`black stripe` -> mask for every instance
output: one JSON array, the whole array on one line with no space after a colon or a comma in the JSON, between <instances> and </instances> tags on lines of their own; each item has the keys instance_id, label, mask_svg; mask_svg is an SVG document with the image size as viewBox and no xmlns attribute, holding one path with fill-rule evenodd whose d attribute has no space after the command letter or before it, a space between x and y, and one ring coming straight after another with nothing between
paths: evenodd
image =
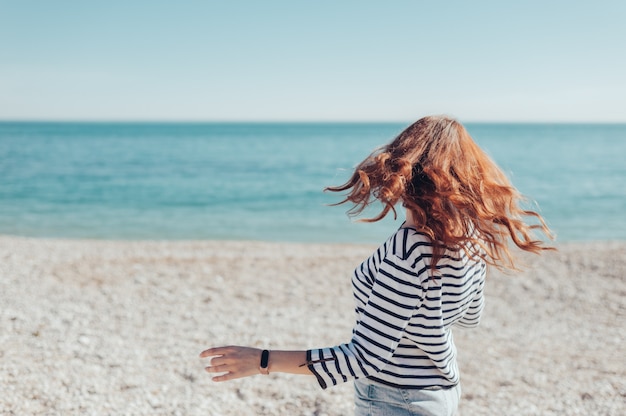
<instances>
[{"instance_id":1,"label":"black stripe","mask_svg":"<svg viewBox=\"0 0 626 416\"><path fill-rule=\"evenodd\" d=\"M441 338L446 336L446 335L442 333L434 334L423 334L419 332L413 332L406 330L405 331L405 332L413 337L420 338Z\"/></svg>"},{"instance_id":2,"label":"black stripe","mask_svg":"<svg viewBox=\"0 0 626 416\"><path fill-rule=\"evenodd\" d=\"M421 305L421 307L429 311L440 311L441 309L441 305L432 306L428 306L425 304L423 305Z\"/></svg>"},{"instance_id":3,"label":"black stripe","mask_svg":"<svg viewBox=\"0 0 626 416\"><path fill-rule=\"evenodd\" d=\"M364 299L362 300L356 296L356 293L353 293L354 296L358 298L361 302L366 303L366 300L369 296L370 295L355 285L353 283L353 289L360 293L363 297ZM370 288L371 290L371 287Z\"/></svg>"},{"instance_id":4,"label":"black stripe","mask_svg":"<svg viewBox=\"0 0 626 416\"><path fill-rule=\"evenodd\" d=\"M441 375L429 375L407 374L396 374L384 369L381 372L381 373L390 375L397 378L404 379L413 379L424 380L428 379L433 380L431 379L440 380L446 380L448 379Z\"/></svg>"},{"instance_id":5,"label":"black stripe","mask_svg":"<svg viewBox=\"0 0 626 416\"><path fill-rule=\"evenodd\" d=\"M406 305L394 300L387 297L381 294L375 290L372 290L372 295L387 302L388 303L397 306L402 309L411 310L415 309L416 305L414 304L410 304ZM369 304L373 304L372 300L371 296L368 302ZM401 318L404 319L408 319L405 317Z\"/></svg>"},{"instance_id":6,"label":"black stripe","mask_svg":"<svg viewBox=\"0 0 626 416\"><path fill-rule=\"evenodd\" d=\"M408 256L404 258L407 258L412 255L415 250L422 247L427 247L432 249L428 251L432 251L433 245L432 243L424 242L420 241L415 243L406 251L406 256ZM428 253L421 253L424 254L430 254Z\"/></svg>"},{"instance_id":7,"label":"black stripe","mask_svg":"<svg viewBox=\"0 0 626 416\"><path fill-rule=\"evenodd\" d=\"M388 334L385 333L375 328L363 321L360 321L360 326L364 327L377 334L381 337L389 340L395 342L393 343L397 343L399 342L401 338L393 337L392 335Z\"/></svg>"},{"instance_id":8,"label":"black stripe","mask_svg":"<svg viewBox=\"0 0 626 416\"><path fill-rule=\"evenodd\" d=\"M441 319L442 318L441 315L433 316L428 316L421 313L419 314L413 315L413 318L420 318L425 319L430 321L435 320Z\"/></svg>"},{"instance_id":9,"label":"black stripe","mask_svg":"<svg viewBox=\"0 0 626 416\"><path fill-rule=\"evenodd\" d=\"M357 329L356 331L356 335L361 338L365 340L370 344L379 348L387 352L393 352L393 350L387 346L380 343L367 336L361 332ZM376 354L373 353L368 349L363 346L362 346L364 350L368 352L369 353L368 355L378 358L384 361L383 359Z\"/></svg>"},{"instance_id":10,"label":"black stripe","mask_svg":"<svg viewBox=\"0 0 626 416\"><path fill-rule=\"evenodd\" d=\"M382 260L382 254L381 249L380 249L376 251L377 260L379 265ZM382 248L383 249L384 249L386 253L387 249L387 247L386 249L387 243L385 243Z\"/></svg>"},{"instance_id":11,"label":"black stripe","mask_svg":"<svg viewBox=\"0 0 626 416\"><path fill-rule=\"evenodd\" d=\"M322 389L326 389L327 385L325 381L321 376L316 370L313 364L309 364L308 367L310 371L314 374L318 382ZM306 358L307 362L311 362L312 361L312 357L311 350L307 350L306 353Z\"/></svg>"},{"instance_id":12,"label":"black stripe","mask_svg":"<svg viewBox=\"0 0 626 416\"><path fill-rule=\"evenodd\" d=\"M392 262L387 258L383 259L383 263L404 274L413 277L419 278L419 274L412 270L404 268L397 264ZM405 285L414 285L406 280L395 277L395 276L381 267L377 272L382 273L396 281Z\"/></svg>"},{"instance_id":13,"label":"black stripe","mask_svg":"<svg viewBox=\"0 0 626 416\"><path fill-rule=\"evenodd\" d=\"M384 283L383 283L379 278L378 285L404 298L417 299L421 300L422 296L417 294L413 294L401 291L394 288Z\"/></svg>"},{"instance_id":14,"label":"black stripe","mask_svg":"<svg viewBox=\"0 0 626 416\"><path fill-rule=\"evenodd\" d=\"M438 325L434 326L421 324L410 322L408 324L409 327L416 328L420 328L430 330L437 330L442 329L442 327Z\"/></svg>"},{"instance_id":15,"label":"black stripe","mask_svg":"<svg viewBox=\"0 0 626 416\"><path fill-rule=\"evenodd\" d=\"M444 312L445 313L451 312L452 311L456 309L460 310L466 308L466 306L472 303L473 302L473 298L469 296L465 298L452 301L444 301L441 305ZM450 305L455 305L454 307L450 308Z\"/></svg>"},{"instance_id":16,"label":"black stripe","mask_svg":"<svg viewBox=\"0 0 626 416\"><path fill-rule=\"evenodd\" d=\"M348 358L351 354L345 350L343 345L339 345L338 347L341 351L344 357L344 362L345 362L352 377L356 377L356 374L353 369Z\"/></svg>"},{"instance_id":17,"label":"black stripe","mask_svg":"<svg viewBox=\"0 0 626 416\"><path fill-rule=\"evenodd\" d=\"M429 288L425 298L428 301L435 302L441 300L441 297L439 296L429 296L430 294L430 292L437 292L438 289L441 289L439 288Z\"/></svg>"},{"instance_id":18,"label":"black stripe","mask_svg":"<svg viewBox=\"0 0 626 416\"><path fill-rule=\"evenodd\" d=\"M430 356L433 361L436 361L431 357L434 355L441 355L447 353L451 351L451 347L449 346L442 350L438 350L434 351L433 350L429 350L426 348L420 348Z\"/></svg>"},{"instance_id":19,"label":"black stripe","mask_svg":"<svg viewBox=\"0 0 626 416\"><path fill-rule=\"evenodd\" d=\"M426 273L428 277L428 273L430 266L429 264L424 263L424 267L423 267L416 272L415 271L416 275L421 276L425 273ZM422 258L420 255L413 263L412 262L411 268L415 269L416 265Z\"/></svg>"},{"instance_id":20,"label":"black stripe","mask_svg":"<svg viewBox=\"0 0 626 416\"><path fill-rule=\"evenodd\" d=\"M358 356L357 361L362 370L364 374L369 375L369 372L363 367L362 363L363 363L372 368L375 372L379 372L381 369L369 361L367 359L363 354L362 350L373 356L371 352L363 346L355 339L352 340L353 345L358 346L355 350Z\"/></svg>"},{"instance_id":21,"label":"black stripe","mask_svg":"<svg viewBox=\"0 0 626 416\"><path fill-rule=\"evenodd\" d=\"M430 361L430 359L427 355L419 356L421 355L416 355L394 354L393 358L411 359L417 361L422 361L426 360ZM421 350L414 346L413 345L411 349L413 349L417 351L422 352Z\"/></svg>"},{"instance_id":22,"label":"black stripe","mask_svg":"<svg viewBox=\"0 0 626 416\"><path fill-rule=\"evenodd\" d=\"M367 316L370 319L378 322L384 325L393 330L398 331L402 331L403 329L402 327L394 325L383 319L366 311L364 308L362 311L363 315Z\"/></svg>"},{"instance_id":23,"label":"black stripe","mask_svg":"<svg viewBox=\"0 0 626 416\"><path fill-rule=\"evenodd\" d=\"M339 364L338 358L334 350L335 349L330 349L330 351L334 359L336 371L337 371L337 374L341 375L343 382L347 382L347 377L341 373L341 370Z\"/></svg>"},{"instance_id":24,"label":"black stripe","mask_svg":"<svg viewBox=\"0 0 626 416\"><path fill-rule=\"evenodd\" d=\"M379 383L387 385L391 387L405 389L412 389L416 390L425 388L426 387L431 387L450 388L455 386L458 384L458 380L451 384L448 384L436 382L430 383L426 383L422 385L410 385L393 383L381 379L376 377L369 377L369 379Z\"/></svg>"},{"instance_id":25,"label":"black stripe","mask_svg":"<svg viewBox=\"0 0 626 416\"><path fill-rule=\"evenodd\" d=\"M325 361L322 361L321 364L322 368L324 371L329 377L330 378L333 385L337 385L337 382L335 378L331 372L329 371ZM322 357L324 357L320 348L320 353L318 354Z\"/></svg>"}]
</instances>

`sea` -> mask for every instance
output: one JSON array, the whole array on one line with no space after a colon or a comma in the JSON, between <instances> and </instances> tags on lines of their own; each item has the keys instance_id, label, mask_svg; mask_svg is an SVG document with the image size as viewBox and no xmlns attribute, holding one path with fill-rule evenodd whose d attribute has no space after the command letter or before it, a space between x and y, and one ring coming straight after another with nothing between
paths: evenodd
<instances>
[{"instance_id":1,"label":"sea","mask_svg":"<svg viewBox=\"0 0 626 416\"><path fill-rule=\"evenodd\" d=\"M323 187L345 183L355 166L373 150L395 138L409 123L184 123L0 122L0 234L47 238L149 240L245 240L379 244L403 222L402 210L378 223L364 223L346 215L348 205L333 206L342 199L340 194L324 192ZM516 187L528 198L527 207L540 211L560 241L626 240L626 124L539 124L465 123L472 137L503 169ZM365 216L375 214L381 206L374 206Z\"/></svg>"}]
</instances>

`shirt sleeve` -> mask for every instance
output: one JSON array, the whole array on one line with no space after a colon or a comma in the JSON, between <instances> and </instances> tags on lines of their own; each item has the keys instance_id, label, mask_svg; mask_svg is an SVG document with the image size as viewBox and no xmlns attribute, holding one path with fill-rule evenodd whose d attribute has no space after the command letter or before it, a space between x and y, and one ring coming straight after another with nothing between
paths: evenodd
<instances>
[{"instance_id":1,"label":"shirt sleeve","mask_svg":"<svg viewBox=\"0 0 626 416\"><path fill-rule=\"evenodd\" d=\"M455 324L461 327L470 328L478 326L480 322L480 318L485 305L484 294L483 290L485 282L484 275L479 283L477 290L471 303L467 310L461 319L458 320Z\"/></svg>"},{"instance_id":2,"label":"shirt sleeve","mask_svg":"<svg viewBox=\"0 0 626 416\"><path fill-rule=\"evenodd\" d=\"M379 372L386 366L401 340L408 323L417 308L421 305L428 280L428 268L421 257L407 261L392 253L388 253L380 264L366 305L359 313L359 318L353 331L352 340L348 343L329 348L316 349L307 351L308 367L317 378L319 385L323 388L353 379L365 377Z\"/></svg>"}]
</instances>

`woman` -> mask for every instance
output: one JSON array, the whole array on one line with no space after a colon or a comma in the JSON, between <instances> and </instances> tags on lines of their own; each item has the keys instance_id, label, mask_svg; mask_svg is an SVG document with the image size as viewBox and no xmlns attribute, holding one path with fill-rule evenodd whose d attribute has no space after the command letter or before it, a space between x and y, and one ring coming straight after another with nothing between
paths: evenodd
<instances>
[{"instance_id":1,"label":"woman","mask_svg":"<svg viewBox=\"0 0 626 416\"><path fill-rule=\"evenodd\" d=\"M549 231L540 215L520 208L521 196L501 171L475 143L461 124L447 117L425 117L411 125L389 144L376 151L359 164L347 184L326 190L348 193L343 202L353 203L350 213L355 216L377 199L384 207L378 215L365 221L373 222L382 219L400 203L406 210L406 221L394 234L354 271L352 280L357 316L351 341L334 347L300 351L271 351L235 346L212 348L201 353L201 357L212 357L206 371L224 374L213 377L213 381L224 381L261 373L280 372L315 375L322 388L355 379L356 415L384 414L403 415L450 415L456 412L460 396L459 373L451 329L453 325L472 327L478 325L484 303L483 296L486 265L514 269L514 260L509 250L511 241L522 250L537 253L550 248L531 236L532 229L539 228L549 236ZM535 217L535 226L524 222L523 217Z\"/></svg>"}]
</instances>

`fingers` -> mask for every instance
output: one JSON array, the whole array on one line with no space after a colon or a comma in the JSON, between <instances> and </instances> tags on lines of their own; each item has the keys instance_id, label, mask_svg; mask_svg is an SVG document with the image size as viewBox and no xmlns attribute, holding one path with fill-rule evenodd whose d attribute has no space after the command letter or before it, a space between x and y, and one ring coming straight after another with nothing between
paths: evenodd
<instances>
[{"instance_id":1,"label":"fingers","mask_svg":"<svg viewBox=\"0 0 626 416\"><path fill-rule=\"evenodd\" d=\"M230 345L225 347L220 347L210 348L201 352L200 355L201 358L206 358L206 357L222 355L226 354L231 349Z\"/></svg>"},{"instance_id":2,"label":"fingers","mask_svg":"<svg viewBox=\"0 0 626 416\"><path fill-rule=\"evenodd\" d=\"M226 370L227 365L223 365L219 366L214 366L206 367L205 370L209 373L223 373L218 375L215 375L210 379L215 382L220 382L230 380L236 378L234 375Z\"/></svg>"},{"instance_id":3,"label":"fingers","mask_svg":"<svg viewBox=\"0 0 626 416\"><path fill-rule=\"evenodd\" d=\"M205 366L205 370L210 373L223 373L228 372L227 365L211 365L206 367Z\"/></svg>"},{"instance_id":4,"label":"fingers","mask_svg":"<svg viewBox=\"0 0 626 416\"><path fill-rule=\"evenodd\" d=\"M212 365L205 368L208 373L215 374L211 379L216 382L231 380L248 376L252 375L245 372L233 365L224 364L222 365L218 365L216 366Z\"/></svg>"},{"instance_id":5,"label":"fingers","mask_svg":"<svg viewBox=\"0 0 626 416\"><path fill-rule=\"evenodd\" d=\"M215 382L221 382L231 380L237 377L234 377L229 373L218 376L214 376L211 380Z\"/></svg>"},{"instance_id":6,"label":"fingers","mask_svg":"<svg viewBox=\"0 0 626 416\"><path fill-rule=\"evenodd\" d=\"M254 375L259 373L258 367L260 362L261 350L257 348L236 346L213 347L199 353L201 358L210 358L209 365L204 369L210 373L221 373L223 374L213 376L212 380L217 382L230 380Z\"/></svg>"},{"instance_id":7,"label":"fingers","mask_svg":"<svg viewBox=\"0 0 626 416\"><path fill-rule=\"evenodd\" d=\"M226 358L227 357L239 360L240 359L249 359L254 358L258 355L260 358L261 350L257 348L236 346L230 346L216 347L205 350L200 353L200 357L203 358L221 356Z\"/></svg>"}]
</instances>

